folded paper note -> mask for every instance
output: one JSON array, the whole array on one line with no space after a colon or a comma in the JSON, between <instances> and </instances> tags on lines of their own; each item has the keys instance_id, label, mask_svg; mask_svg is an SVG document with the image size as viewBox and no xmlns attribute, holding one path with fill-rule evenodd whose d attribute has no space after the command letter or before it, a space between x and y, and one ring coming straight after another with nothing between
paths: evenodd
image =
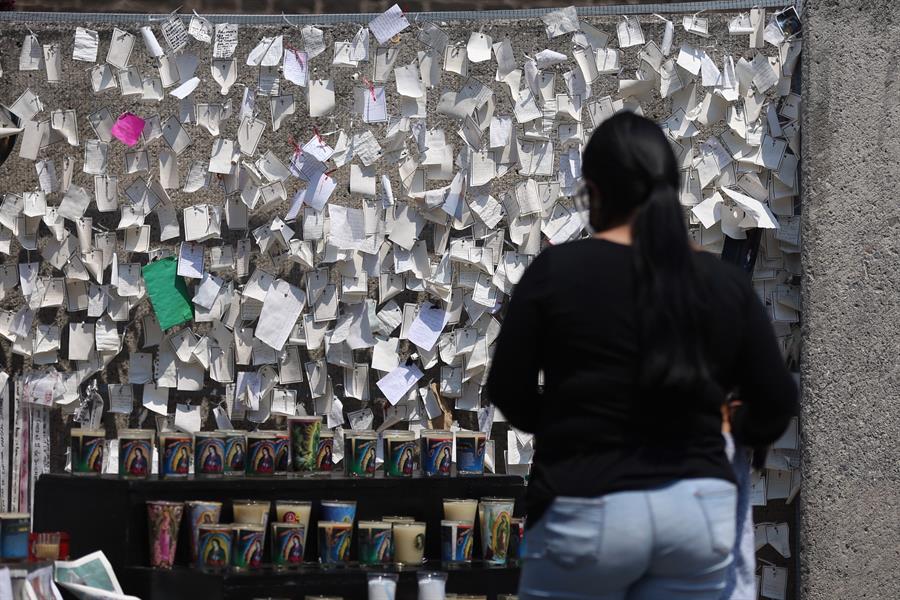
<instances>
[{"instance_id":1,"label":"folded paper note","mask_svg":"<svg viewBox=\"0 0 900 600\"><path fill-rule=\"evenodd\" d=\"M141 268L146 289L161 329L165 330L193 319L193 313L190 295L183 279L177 275L177 258L170 256L151 263Z\"/></svg>"}]
</instances>

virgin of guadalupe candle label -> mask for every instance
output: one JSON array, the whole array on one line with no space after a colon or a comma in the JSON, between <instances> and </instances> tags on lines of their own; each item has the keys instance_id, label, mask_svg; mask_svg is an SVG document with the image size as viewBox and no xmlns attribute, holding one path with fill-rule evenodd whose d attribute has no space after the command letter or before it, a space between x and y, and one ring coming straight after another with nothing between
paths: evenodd
<instances>
[{"instance_id":1,"label":"virgin of guadalupe candle label","mask_svg":"<svg viewBox=\"0 0 900 600\"><path fill-rule=\"evenodd\" d=\"M199 529L201 525L218 524L220 519L222 505L221 502L189 501L185 503L188 513L188 521L190 525L191 543L191 548L192 558L196 559L199 547Z\"/></svg>"},{"instance_id":2,"label":"virgin of guadalupe candle label","mask_svg":"<svg viewBox=\"0 0 900 600\"><path fill-rule=\"evenodd\" d=\"M474 525L470 523L457 522L453 521L443 521L441 526L442 528L442 560L449 562L466 562L471 561L474 542Z\"/></svg>"},{"instance_id":3,"label":"virgin of guadalupe candle label","mask_svg":"<svg viewBox=\"0 0 900 600\"><path fill-rule=\"evenodd\" d=\"M199 529L199 536L197 558L197 566L201 568L220 569L228 566L232 548L232 529L230 525L201 525Z\"/></svg>"},{"instance_id":4,"label":"virgin of guadalupe candle label","mask_svg":"<svg viewBox=\"0 0 900 600\"><path fill-rule=\"evenodd\" d=\"M272 563L278 566L285 566L298 565L303 561L304 549L304 534L305 528L301 525L282 523L272 523Z\"/></svg>"},{"instance_id":5,"label":"virgin of guadalupe candle label","mask_svg":"<svg viewBox=\"0 0 900 600\"><path fill-rule=\"evenodd\" d=\"M347 461L347 469L348 475L359 477L362 476L371 476L375 474L376 466L377 438L348 437L347 442L348 449L345 453L345 461Z\"/></svg>"},{"instance_id":6,"label":"virgin of guadalupe candle label","mask_svg":"<svg viewBox=\"0 0 900 600\"><path fill-rule=\"evenodd\" d=\"M359 546L358 550L360 563L372 565L389 563L392 559L392 532L391 525L387 523L381 524L374 524L367 526L361 523L359 527Z\"/></svg>"},{"instance_id":7,"label":"virgin of guadalupe candle label","mask_svg":"<svg viewBox=\"0 0 900 600\"><path fill-rule=\"evenodd\" d=\"M247 448L247 475L271 475L275 473L276 449L276 441L273 435L272 437L248 437Z\"/></svg>"},{"instance_id":8,"label":"virgin of guadalupe candle label","mask_svg":"<svg viewBox=\"0 0 900 600\"><path fill-rule=\"evenodd\" d=\"M197 435L195 443L195 474L208 476L221 475L224 471L225 441L222 437L206 436L201 436Z\"/></svg>"},{"instance_id":9,"label":"virgin of guadalupe candle label","mask_svg":"<svg viewBox=\"0 0 900 600\"><path fill-rule=\"evenodd\" d=\"M241 474L245 472L246 440L244 433L239 434L227 434L225 440L225 446L224 455L225 457L224 470L226 474Z\"/></svg>"},{"instance_id":10,"label":"virgin of guadalupe candle label","mask_svg":"<svg viewBox=\"0 0 900 600\"><path fill-rule=\"evenodd\" d=\"M174 560L179 528L183 512L183 504L179 502L149 501L147 504L149 529L150 557L151 566L157 568L171 568Z\"/></svg>"},{"instance_id":11,"label":"virgin of guadalupe candle label","mask_svg":"<svg viewBox=\"0 0 900 600\"><path fill-rule=\"evenodd\" d=\"M484 561L501 564L506 562L509 543L511 535L511 516L513 501L507 502L482 502L479 510L480 514L483 552Z\"/></svg>"},{"instance_id":12,"label":"virgin of guadalupe candle label","mask_svg":"<svg viewBox=\"0 0 900 600\"><path fill-rule=\"evenodd\" d=\"M289 457L289 434L280 432L275 435L275 454L276 458L275 471L277 473L285 473L288 471Z\"/></svg>"},{"instance_id":13,"label":"virgin of guadalupe candle label","mask_svg":"<svg viewBox=\"0 0 900 600\"><path fill-rule=\"evenodd\" d=\"M413 473L415 460L415 448L416 444L415 439L397 439L385 438L386 452L385 475L392 477L411 477Z\"/></svg>"},{"instance_id":14,"label":"virgin of guadalupe candle label","mask_svg":"<svg viewBox=\"0 0 900 600\"><path fill-rule=\"evenodd\" d=\"M264 529L260 526L253 527L245 526L235 527L232 567L233 566L240 569L253 569L257 568L261 565L262 559L264 535Z\"/></svg>"},{"instance_id":15,"label":"virgin of guadalupe candle label","mask_svg":"<svg viewBox=\"0 0 900 600\"><path fill-rule=\"evenodd\" d=\"M85 433L78 435L72 435L71 442L71 450L72 472L82 474L98 473L102 473L105 445L105 438L101 433L93 434Z\"/></svg>"},{"instance_id":16,"label":"virgin of guadalupe candle label","mask_svg":"<svg viewBox=\"0 0 900 600\"><path fill-rule=\"evenodd\" d=\"M320 559L322 563L336 563L345 562L349 555L349 549L351 544L352 524L342 523L324 523L320 522L318 539L319 545Z\"/></svg>"},{"instance_id":17,"label":"virgin of guadalupe candle label","mask_svg":"<svg viewBox=\"0 0 900 600\"><path fill-rule=\"evenodd\" d=\"M331 472L333 469L333 448L334 440L333 436L328 436L320 435L317 446L315 462L315 471L320 472Z\"/></svg>"},{"instance_id":18,"label":"virgin of guadalupe candle label","mask_svg":"<svg viewBox=\"0 0 900 600\"><path fill-rule=\"evenodd\" d=\"M187 477L189 470L192 442L190 436L178 437L161 437L160 462L159 474L164 477Z\"/></svg>"},{"instance_id":19,"label":"virgin of guadalupe candle label","mask_svg":"<svg viewBox=\"0 0 900 600\"><path fill-rule=\"evenodd\" d=\"M149 462L152 457L152 444L150 439L126 438L119 438L119 475L123 476L140 478L147 477L150 473L150 469Z\"/></svg>"},{"instance_id":20,"label":"virgin of guadalupe candle label","mask_svg":"<svg viewBox=\"0 0 900 600\"><path fill-rule=\"evenodd\" d=\"M423 473L427 476L450 476L451 470L453 437L451 432L446 437L430 436L422 436L423 454L422 460L423 468Z\"/></svg>"}]
</instances>

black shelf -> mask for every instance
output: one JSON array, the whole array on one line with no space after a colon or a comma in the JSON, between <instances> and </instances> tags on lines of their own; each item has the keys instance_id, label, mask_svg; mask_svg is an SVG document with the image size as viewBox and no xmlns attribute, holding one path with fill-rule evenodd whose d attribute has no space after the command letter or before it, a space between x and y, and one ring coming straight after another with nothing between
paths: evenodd
<instances>
[{"instance_id":1,"label":"black shelf","mask_svg":"<svg viewBox=\"0 0 900 600\"><path fill-rule=\"evenodd\" d=\"M349 598L365 598L367 570L358 568L322 569L317 565L316 530L319 501L332 499L357 500L357 520L378 519L385 515L407 515L427 523L426 558L433 569L440 570L440 530L444 498L508 497L516 500L516 516L523 516L525 487L522 477L505 475L440 478L386 478L379 472L375 478L350 478L337 474L325 477L203 478L126 480L114 476L84 477L61 474L42 475L36 486L33 523L35 531L69 531L73 558L102 549L122 581L125 591L147 600L160 597L169 600L208 598L303 598L304 594L334 593ZM300 572L263 570L259 572L209 574L188 568L188 528L182 523L176 555L176 568L170 571L148 569L149 560L146 500L213 500L223 502L222 522L231 522L231 500L245 498L268 500L308 500L314 502L305 556L307 564ZM464 593L513 593L519 572L513 567L497 568L477 563L470 567L452 570L447 590ZM400 589L416 591L415 572L402 570ZM476 558L480 558L480 542L476 536ZM356 559L355 535L350 559Z\"/></svg>"},{"instance_id":2,"label":"black shelf","mask_svg":"<svg viewBox=\"0 0 900 600\"><path fill-rule=\"evenodd\" d=\"M399 574L396 600L417 600L417 573L421 571L440 570L448 573L447 591L451 593L482 594L493 600L497 594L513 594L517 587L519 570L513 567L498 567L480 563L459 567L437 564L415 568L383 568L365 569L355 566L324 569L318 565L309 564L292 571L279 571L267 568L252 572L236 572L207 573L192 569L177 567L169 571L142 567L131 567L124 570L122 578L123 588L130 593L138 593L142 600L169 600L177 598L188 598L208 600L252 600L258 598L279 598L303 600L304 596L324 594L341 596L346 600L367 600L366 578L369 573L393 572Z\"/></svg>"}]
</instances>

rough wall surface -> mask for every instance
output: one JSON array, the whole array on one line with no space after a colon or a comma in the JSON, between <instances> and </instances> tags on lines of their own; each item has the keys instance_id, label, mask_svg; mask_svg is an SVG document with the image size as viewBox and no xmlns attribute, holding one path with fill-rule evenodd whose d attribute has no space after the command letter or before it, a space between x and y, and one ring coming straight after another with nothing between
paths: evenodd
<instances>
[{"instance_id":1,"label":"rough wall surface","mask_svg":"<svg viewBox=\"0 0 900 600\"><path fill-rule=\"evenodd\" d=\"M276 14L283 12L290 14L308 13L313 14L371 12L382 12L394 4L395 0L355 0L347 1L325 0L189 0L163 3L156 0L65 0L61 1L43 0L15 0L16 10L33 11L80 11L158 13L170 12L181 6L184 12L195 10L202 13L253 13ZM402 7L407 12L510 9L533 8L535 3L524 0L403 0ZM587 6L599 4L618 4L669 3L677 0L540 0L539 7L568 6Z\"/></svg>"},{"instance_id":2,"label":"rough wall surface","mask_svg":"<svg viewBox=\"0 0 900 600\"><path fill-rule=\"evenodd\" d=\"M895 199L900 182L900 141L895 132L900 123L898 63L900 59L900 4L892 0L845 2L834 0L807 0L805 15L803 161L804 356L803 441L804 489L801 508L801 596L806 600L844 599L884 599L900 597L900 465L896 452L900 420L896 399L900 381L896 342L900 336L900 275L897 238L900 228L900 205Z\"/></svg>"}]
</instances>

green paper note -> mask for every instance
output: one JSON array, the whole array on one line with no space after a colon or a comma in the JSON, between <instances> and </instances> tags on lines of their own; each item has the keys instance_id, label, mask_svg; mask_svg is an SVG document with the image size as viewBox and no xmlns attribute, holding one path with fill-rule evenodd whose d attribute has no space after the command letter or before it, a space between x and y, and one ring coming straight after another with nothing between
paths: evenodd
<instances>
[{"instance_id":1,"label":"green paper note","mask_svg":"<svg viewBox=\"0 0 900 600\"><path fill-rule=\"evenodd\" d=\"M177 257L168 257L156 261L144 266L142 270L145 286L161 328L165 330L193 319L192 305L188 290L183 278L177 275Z\"/></svg>"}]
</instances>

